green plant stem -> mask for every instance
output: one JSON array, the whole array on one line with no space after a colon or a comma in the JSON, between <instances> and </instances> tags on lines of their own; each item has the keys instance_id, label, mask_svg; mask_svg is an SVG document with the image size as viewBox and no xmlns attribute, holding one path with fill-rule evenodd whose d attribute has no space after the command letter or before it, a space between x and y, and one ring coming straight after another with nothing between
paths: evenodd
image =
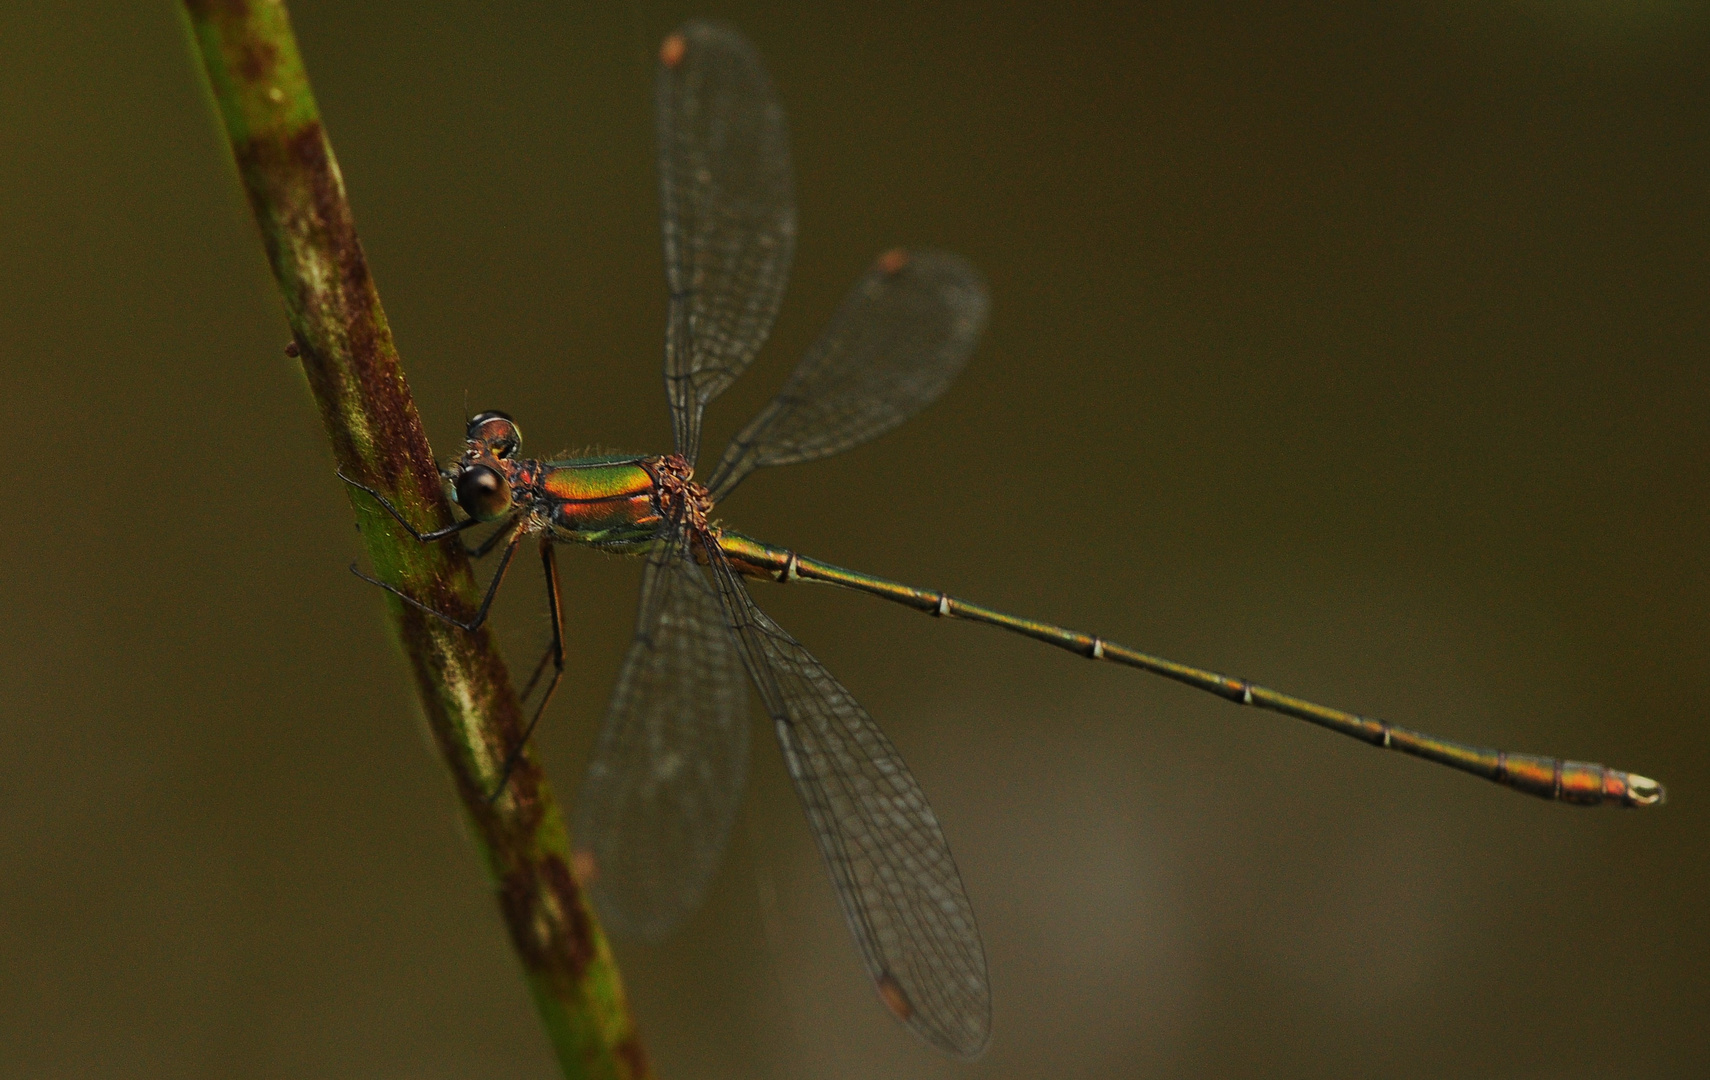
<instances>
[{"instance_id":1,"label":"green plant stem","mask_svg":"<svg viewBox=\"0 0 1710 1080\"><path fill-rule=\"evenodd\" d=\"M299 357L342 470L381 491L425 530L449 524L452 516L357 236L339 171L322 125L286 10L281 0L184 0L193 36L282 295ZM391 610L427 719L493 878L504 919L566 1078L638 1078L651 1076L606 939L571 871L569 836L545 778L532 756L525 756L512 774L506 794L490 805L484 795L498 784L500 766L522 731L520 708L505 667L486 631L467 633L391 599ZM401 532L368 497L348 488L375 572L384 580L440 610L472 616L478 599L468 560L457 543L420 544Z\"/></svg>"}]
</instances>

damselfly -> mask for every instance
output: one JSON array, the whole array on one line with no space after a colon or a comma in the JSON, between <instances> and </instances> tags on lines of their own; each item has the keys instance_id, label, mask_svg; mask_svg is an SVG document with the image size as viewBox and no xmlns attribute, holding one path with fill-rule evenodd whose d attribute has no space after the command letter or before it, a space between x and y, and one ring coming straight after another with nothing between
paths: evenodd
<instances>
[{"instance_id":1,"label":"damselfly","mask_svg":"<svg viewBox=\"0 0 1710 1080\"><path fill-rule=\"evenodd\" d=\"M825 458L883 434L940 396L964 364L984 324L988 300L980 277L958 256L927 250L887 252L857 283L776 398L734 439L704 485L695 479L703 411L749 364L771 329L792 257L796 225L785 117L754 48L728 27L694 21L664 40L656 83L658 154L669 309L664 369L676 451L669 455L536 460L521 457L519 428L505 413L484 412L467 422L465 451L445 474L465 519L435 532L418 532L392 505L364 485L419 541L437 541L490 521L498 527L472 554L503 553L474 618L462 621L394 590L403 600L470 631L480 626L523 539L539 538L554 637L523 693L526 699L552 665L534 714L497 776L497 799L562 676L564 659L554 544L573 543L646 557L636 629L580 797L575 827L579 870L612 928L656 938L696 907L722 856L745 783L748 746L745 671L775 724L783 755L865 965L884 1004L925 1039L954 1055L976 1054L989 1040L990 998L985 955L970 904L941 828L914 777L864 708L802 645L753 603L744 578L830 583L944 617L993 625L1095 659L1137 667L1248 705L1269 709L1541 796L1578 804L1652 805L1664 797L1656 781L1597 765L1468 746L1308 702L1239 680L1142 653L1117 643L839 567L742 535L713 520L712 511L753 469Z\"/></svg>"}]
</instances>

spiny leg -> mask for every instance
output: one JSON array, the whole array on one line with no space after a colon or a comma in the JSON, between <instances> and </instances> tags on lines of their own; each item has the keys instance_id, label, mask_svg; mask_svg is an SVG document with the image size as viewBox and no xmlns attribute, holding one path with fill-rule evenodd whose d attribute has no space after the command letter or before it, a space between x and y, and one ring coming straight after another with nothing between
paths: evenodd
<instances>
[{"instance_id":1,"label":"spiny leg","mask_svg":"<svg viewBox=\"0 0 1710 1080\"><path fill-rule=\"evenodd\" d=\"M552 640L548 650L536 668L521 696L526 700L545 668L548 658L553 662L554 672L529 722L517 744L505 760L496 789L487 797L490 804L506 790L509 778L525 751L530 739L548 704L562 679L564 671L564 653L561 604L554 543L544 534L539 541L552 627Z\"/></svg>"},{"instance_id":2,"label":"spiny leg","mask_svg":"<svg viewBox=\"0 0 1710 1080\"><path fill-rule=\"evenodd\" d=\"M419 542L433 542L454 535L480 523L475 517L467 518L444 528L424 533L419 531L404 517L399 509L380 492L345 475L341 468L335 471L339 478L349 485L370 495L401 525ZM480 550L483 555L491 546L491 540ZM471 555L475 550L465 548Z\"/></svg>"},{"instance_id":3,"label":"spiny leg","mask_svg":"<svg viewBox=\"0 0 1710 1080\"><path fill-rule=\"evenodd\" d=\"M555 562L555 549L551 541L543 536L541 540L541 553L548 592L549 612L551 616L553 633L551 641L539 660L520 695L520 700L527 701L550 661L555 663L559 677L563 669L563 648L561 624L561 602ZM553 691L549 687L548 696Z\"/></svg>"},{"instance_id":4,"label":"spiny leg","mask_svg":"<svg viewBox=\"0 0 1710 1080\"><path fill-rule=\"evenodd\" d=\"M454 626L472 632L478 629L484 623L499 587L526 532L523 526L526 522L526 515L518 514L507 526L511 538L475 616L470 620L464 621L430 606L410 596L392 585L362 572L354 561L349 568L354 575L393 594L408 604ZM500 535L508 530L500 529Z\"/></svg>"},{"instance_id":5,"label":"spiny leg","mask_svg":"<svg viewBox=\"0 0 1710 1080\"><path fill-rule=\"evenodd\" d=\"M554 648L550 642L541 656L519 696L519 700L525 701L529 698L542 675L554 657Z\"/></svg>"},{"instance_id":6,"label":"spiny leg","mask_svg":"<svg viewBox=\"0 0 1710 1080\"><path fill-rule=\"evenodd\" d=\"M466 554L472 559L478 560L483 558L492 551L506 533L511 522L507 520L487 538L474 548L465 547Z\"/></svg>"}]
</instances>

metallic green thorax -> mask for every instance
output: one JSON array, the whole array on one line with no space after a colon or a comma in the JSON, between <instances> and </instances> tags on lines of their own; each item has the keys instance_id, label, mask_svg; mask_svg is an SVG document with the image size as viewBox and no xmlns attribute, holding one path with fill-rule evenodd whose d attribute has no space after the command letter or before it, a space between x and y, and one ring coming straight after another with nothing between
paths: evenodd
<instances>
[{"instance_id":1,"label":"metallic green thorax","mask_svg":"<svg viewBox=\"0 0 1710 1080\"><path fill-rule=\"evenodd\" d=\"M529 492L554 538L624 553L638 553L647 549L655 538L663 521L658 493L658 458L614 456L532 463L539 471L528 478L534 490Z\"/></svg>"}]
</instances>

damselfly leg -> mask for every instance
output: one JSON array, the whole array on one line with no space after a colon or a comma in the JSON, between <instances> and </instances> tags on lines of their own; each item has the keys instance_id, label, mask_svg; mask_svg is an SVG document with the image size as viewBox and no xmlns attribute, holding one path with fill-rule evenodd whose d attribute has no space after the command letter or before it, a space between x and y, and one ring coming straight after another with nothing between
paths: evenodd
<instances>
[{"instance_id":1,"label":"damselfly leg","mask_svg":"<svg viewBox=\"0 0 1710 1080\"><path fill-rule=\"evenodd\" d=\"M504 762L497 785L487 799L494 802L506 789L511 774L520 760L548 704L562 680L565 663L560 592L554 544L545 536L539 542L551 621L552 638L548 648L536 667L520 696L523 701L528 700L550 660L553 668L553 674L519 740Z\"/></svg>"},{"instance_id":2,"label":"damselfly leg","mask_svg":"<svg viewBox=\"0 0 1710 1080\"><path fill-rule=\"evenodd\" d=\"M343 482L369 495L385 509L418 542L428 543L447 538L460 533L481 523L478 519L470 517L438 530L421 532L406 518L398 508L379 491L348 476L340 468L335 472ZM477 558L491 548L494 539L490 537L479 549L465 547L465 553Z\"/></svg>"},{"instance_id":3,"label":"damselfly leg","mask_svg":"<svg viewBox=\"0 0 1710 1080\"><path fill-rule=\"evenodd\" d=\"M526 702L551 662L554 671L520 738L505 758L496 787L487 797L490 803L502 795L534 731L563 677L564 665L561 600L554 545L548 537L541 536L540 549L553 637L519 697ZM504 553L474 617L465 621L422 602L390 584L362 572L354 562L350 571L360 578L395 595L408 604L462 630L473 632L483 625L512 560L526 534L527 511L520 510L503 520L495 532L474 548L464 545L465 554L478 560L492 551L502 540L507 540ZM351 479L340 470L337 475L348 484L370 495L417 540L425 543L450 538L481 521L472 516L445 528L424 533L416 529L387 498L373 488Z\"/></svg>"}]
</instances>

